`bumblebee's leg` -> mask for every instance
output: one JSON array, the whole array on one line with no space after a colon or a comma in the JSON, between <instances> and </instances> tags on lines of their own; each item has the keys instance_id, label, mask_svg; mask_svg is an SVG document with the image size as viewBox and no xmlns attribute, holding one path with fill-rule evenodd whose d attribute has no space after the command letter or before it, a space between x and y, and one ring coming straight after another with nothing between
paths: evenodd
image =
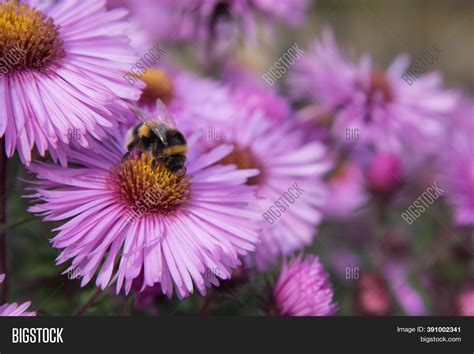
<instances>
[{"instance_id":1,"label":"bumblebee's leg","mask_svg":"<svg viewBox=\"0 0 474 354\"><path fill-rule=\"evenodd\" d=\"M131 151L136 147L137 147L140 141L141 140L137 137L134 137L132 141L127 145L127 149L129 153Z\"/></svg>"},{"instance_id":2,"label":"bumblebee's leg","mask_svg":"<svg viewBox=\"0 0 474 354\"><path fill-rule=\"evenodd\" d=\"M129 157L130 155L130 151L128 151L122 156L121 161L121 163L125 162Z\"/></svg>"},{"instance_id":3,"label":"bumblebee's leg","mask_svg":"<svg viewBox=\"0 0 474 354\"><path fill-rule=\"evenodd\" d=\"M163 163L163 159L164 157L162 151L163 153L163 148L161 144L160 144L158 140L154 141L151 147L151 151L153 156L153 159L151 165L152 170L155 170L158 165L158 164Z\"/></svg>"},{"instance_id":4,"label":"bumblebee's leg","mask_svg":"<svg viewBox=\"0 0 474 354\"><path fill-rule=\"evenodd\" d=\"M121 161L122 163L128 159L132 150L137 147L140 141L138 137L134 137L132 141L130 141L126 147L127 148L127 152L122 156Z\"/></svg>"},{"instance_id":5,"label":"bumblebee's leg","mask_svg":"<svg viewBox=\"0 0 474 354\"><path fill-rule=\"evenodd\" d=\"M158 164L158 161L155 159L153 159L151 163L151 168L153 172L156 168Z\"/></svg>"},{"instance_id":6,"label":"bumblebee's leg","mask_svg":"<svg viewBox=\"0 0 474 354\"><path fill-rule=\"evenodd\" d=\"M176 175L180 178L186 175L187 169L186 171L186 167L183 167L182 169L178 171Z\"/></svg>"}]
</instances>

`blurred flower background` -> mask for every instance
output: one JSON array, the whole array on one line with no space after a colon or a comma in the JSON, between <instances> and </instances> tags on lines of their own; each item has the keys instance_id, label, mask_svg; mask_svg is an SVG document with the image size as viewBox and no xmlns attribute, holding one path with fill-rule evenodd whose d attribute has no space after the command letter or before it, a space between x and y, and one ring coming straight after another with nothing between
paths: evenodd
<instances>
[{"instance_id":1,"label":"blurred flower background","mask_svg":"<svg viewBox=\"0 0 474 354\"><path fill-rule=\"evenodd\" d=\"M35 123L24 131L14 115L33 108L16 94L22 77L37 69L15 63L15 72L0 71L0 93L11 92L11 99L1 99L2 173L8 184L0 190L2 214L7 214L0 231L2 290L2 303L26 303L38 315L197 315L474 315L474 137L473 2L469 1L232 0L166 0L97 2L94 20L69 24L68 11L79 16L81 8L66 0L67 8L40 7L47 16L62 18L64 42L54 41L56 47L65 46L60 59L76 61L81 68L68 89L70 99L82 101L84 107L59 98L59 85L44 103L55 126L51 128L34 108L25 120ZM148 242L147 230L129 228L128 237L113 227L120 202L90 214L88 208L113 195L104 180L125 151L121 144L126 129L138 121L124 113L122 97L152 111L157 97L165 102L189 143L188 172L194 204L183 208L194 212L182 227L162 216L174 241L147 263L147 255L158 247ZM198 225L205 225L196 215L202 217L223 238L202 236ZM111 272L115 261L126 291L105 286L117 280ZM180 244L182 232L200 241ZM108 220L111 230L105 237L100 219ZM15 153L15 142L22 150L10 159L6 170L6 154ZM78 112L98 123L80 123ZM0 39L12 40L11 32L3 28ZM39 81L53 74L44 71L34 76ZM51 111L46 107L54 100L60 103ZM47 212L45 220L31 213ZM1 6L0 21L9 9ZM50 70L68 65L58 61ZM0 54L8 52L4 40ZM96 287L94 275L102 278ZM27 1L33 8L39 1Z\"/></svg>"}]
</instances>

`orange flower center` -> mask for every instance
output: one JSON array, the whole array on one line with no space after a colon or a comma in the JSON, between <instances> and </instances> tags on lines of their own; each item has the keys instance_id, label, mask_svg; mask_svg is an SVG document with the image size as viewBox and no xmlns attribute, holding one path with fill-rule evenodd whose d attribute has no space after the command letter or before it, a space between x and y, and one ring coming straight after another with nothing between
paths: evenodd
<instances>
[{"instance_id":1,"label":"orange flower center","mask_svg":"<svg viewBox=\"0 0 474 354\"><path fill-rule=\"evenodd\" d=\"M162 164L158 164L153 171L151 167L152 159L149 154L144 153L129 157L129 159L113 168L111 174L112 184L116 186L119 199L123 202L136 213L140 215L150 213L154 213L167 214L174 211L186 202L190 196L190 185L188 176L179 176L175 173L171 172Z\"/></svg>"},{"instance_id":2,"label":"orange flower center","mask_svg":"<svg viewBox=\"0 0 474 354\"><path fill-rule=\"evenodd\" d=\"M141 80L145 82L146 86L141 95L139 102L141 104L154 106L157 99L160 99L166 103L170 101L173 95L173 82L169 77L163 70L157 69L148 69L143 76L140 77Z\"/></svg>"},{"instance_id":3,"label":"orange flower center","mask_svg":"<svg viewBox=\"0 0 474 354\"><path fill-rule=\"evenodd\" d=\"M254 155L250 148L246 147L242 148L235 144L234 145L234 150L229 154L218 162L224 164L232 164L236 165L238 169L258 169L260 172L260 174L250 178L246 181L248 185L258 185L262 180L264 176L264 167L260 160Z\"/></svg>"},{"instance_id":4,"label":"orange flower center","mask_svg":"<svg viewBox=\"0 0 474 354\"><path fill-rule=\"evenodd\" d=\"M63 47L63 42L59 37L58 33L59 29L54 23L52 18L46 16L41 12L25 4L10 1L5 3L0 3L0 73L4 74L15 71L26 69L32 69L42 71L59 58L64 57L65 53Z\"/></svg>"}]
</instances>

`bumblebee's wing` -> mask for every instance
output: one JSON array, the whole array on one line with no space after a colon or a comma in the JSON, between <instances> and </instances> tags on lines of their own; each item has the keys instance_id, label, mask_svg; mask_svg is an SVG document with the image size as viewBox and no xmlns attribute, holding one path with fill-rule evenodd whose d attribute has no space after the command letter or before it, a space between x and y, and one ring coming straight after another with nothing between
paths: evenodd
<instances>
[{"instance_id":1,"label":"bumblebee's wing","mask_svg":"<svg viewBox=\"0 0 474 354\"><path fill-rule=\"evenodd\" d=\"M173 116L166 107L162 100L157 98L156 103L156 114L157 118L169 126L173 128L176 128L176 124Z\"/></svg>"},{"instance_id":2,"label":"bumblebee's wing","mask_svg":"<svg viewBox=\"0 0 474 354\"><path fill-rule=\"evenodd\" d=\"M163 124L157 124L157 119L151 114L132 104L127 103L129 107L136 116L140 120L150 128L158 137L163 144L167 145L165 136L166 128Z\"/></svg>"}]
</instances>

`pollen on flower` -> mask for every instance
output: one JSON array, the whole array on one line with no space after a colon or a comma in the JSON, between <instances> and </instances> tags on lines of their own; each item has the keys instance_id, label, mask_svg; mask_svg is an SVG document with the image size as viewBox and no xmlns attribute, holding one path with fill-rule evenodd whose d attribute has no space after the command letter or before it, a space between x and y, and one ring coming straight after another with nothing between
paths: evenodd
<instances>
[{"instance_id":1,"label":"pollen on flower","mask_svg":"<svg viewBox=\"0 0 474 354\"><path fill-rule=\"evenodd\" d=\"M249 147L240 147L236 144L234 144L234 148L232 152L219 161L220 164L232 164L236 165L238 169L258 169L261 173L248 179L247 182L248 185L257 185L261 182L265 175L264 172L264 167L260 160L256 157Z\"/></svg>"},{"instance_id":2,"label":"pollen on flower","mask_svg":"<svg viewBox=\"0 0 474 354\"><path fill-rule=\"evenodd\" d=\"M59 37L58 33L59 29L54 23L52 18L46 16L41 12L25 4L11 1L4 3L0 3L0 45L2 57L13 56L17 60L9 60L8 65L9 72L25 69L43 70L56 60L64 56L63 42Z\"/></svg>"},{"instance_id":3,"label":"pollen on flower","mask_svg":"<svg viewBox=\"0 0 474 354\"><path fill-rule=\"evenodd\" d=\"M189 176L180 176L175 173L169 171L165 166L158 164L153 171L151 166L152 162L152 158L150 154L142 153L131 157L121 164L114 167L111 172L111 183L116 188L119 199L136 212L140 212L140 214L154 213L167 214L174 211L188 200L190 193Z\"/></svg>"}]
</instances>

